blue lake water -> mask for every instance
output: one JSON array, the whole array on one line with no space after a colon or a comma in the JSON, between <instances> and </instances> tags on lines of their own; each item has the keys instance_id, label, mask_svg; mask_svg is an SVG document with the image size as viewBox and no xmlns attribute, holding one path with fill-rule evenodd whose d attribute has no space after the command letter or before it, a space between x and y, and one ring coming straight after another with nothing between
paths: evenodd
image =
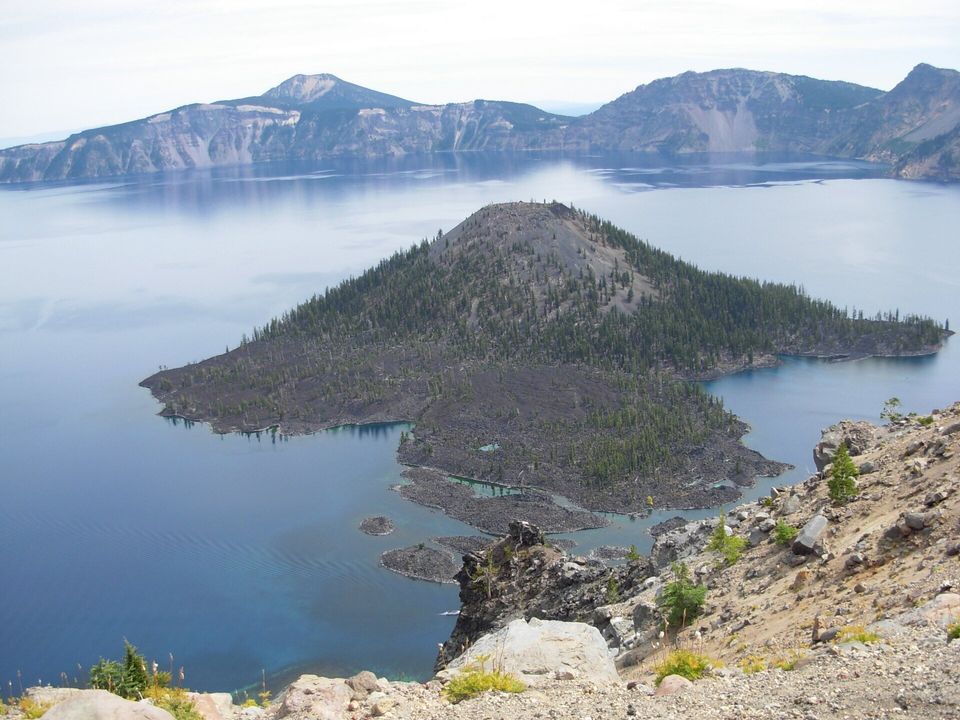
<instances>
[{"instance_id":1,"label":"blue lake water","mask_svg":"<svg viewBox=\"0 0 960 720\"><path fill-rule=\"evenodd\" d=\"M960 321L960 187L886 180L870 165L805 158L577 158L464 155L188 173L131 181L0 189L0 680L4 691L41 680L54 683L105 656L119 656L125 636L166 667L170 652L193 688L229 691L258 681L262 670L276 679L304 669L329 674L369 668L386 675L424 677L454 620L439 613L457 608L456 588L406 580L377 566L380 552L438 535L473 532L461 523L402 500L389 487L401 479L394 455L401 427L352 428L275 442L269 437L215 436L203 425L176 426L155 416L158 406L137 383L161 365L175 366L219 352L291 305L495 201L558 199L588 209L705 268L801 284L812 294L871 313L892 308ZM707 384L753 427L745 441L768 456L798 466L776 484L805 478L820 428L842 417L877 419L884 399L897 394L907 410L924 412L960 399L960 348L956 339L934 358L834 363L789 359L779 368L744 373ZM611 528L572 535L583 551L602 543L648 545L647 526L674 513L667 510L643 521L614 516ZM360 519L386 513L398 524L391 536L370 538L356 530Z\"/></svg>"}]
</instances>

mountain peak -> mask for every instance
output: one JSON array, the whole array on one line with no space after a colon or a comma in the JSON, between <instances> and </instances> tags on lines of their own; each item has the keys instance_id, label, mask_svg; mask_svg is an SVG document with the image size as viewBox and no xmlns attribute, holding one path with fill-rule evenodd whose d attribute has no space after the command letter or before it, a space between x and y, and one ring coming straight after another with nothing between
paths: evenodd
<instances>
[{"instance_id":1,"label":"mountain peak","mask_svg":"<svg viewBox=\"0 0 960 720\"><path fill-rule=\"evenodd\" d=\"M308 103L313 102L326 94L342 81L334 75L325 73L311 75L299 74L293 76L264 93L264 97L291 100L302 103Z\"/></svg>"}]
</instances>

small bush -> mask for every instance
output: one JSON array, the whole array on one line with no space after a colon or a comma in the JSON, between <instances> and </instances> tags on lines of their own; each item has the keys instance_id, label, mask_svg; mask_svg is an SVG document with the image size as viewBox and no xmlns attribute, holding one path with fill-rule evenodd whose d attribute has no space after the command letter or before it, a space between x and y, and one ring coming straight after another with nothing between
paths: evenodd
<instances>
[{"instance_id":1,"label":"small bush","mask_svg":"<svg viewBox=\"0 0 960 720\"><path fill-rule=\"evenodd\" d=\"M850 457L845 443L841 443L835 456L828 485L829 494L832 501L836 504L843 505L855 498L858 492L856 480L859 474L859 470Z\"/></svg>"},{"instance_id":2,"label":"small bush","mask_svg":"<svg viewBox=\"0 0 960 720\"><path fill-rule=\"evenodd\" d=\"M684 649L677 649L654 667L656 677L655 682L658 686L664 678L670 675L679 675L693 681L700 678L716 664L707 657Z\"/></svg>"},{"instance_id":3,"label":"small bush","mask_svg":"<svg viewBox=\"0 0 960 720\"><path fill-rule=\"evenodd\" d=\"M951 625L947 629L948 641L960 639L960 621Z\"/></svg>"},{"instance_id":4,"label":"small bush","mask_svg":"<svg viewBox=\"0 0 960 720\"><path fill-rule=\"evenodd\" d=\"M765 659L760 656L752 655L743 659L740 664L740 667L743 672L747 674L751 674L765 670L767 666Z\"/></svg>"},{"instance_id":5,"label":"small bush","mask_svg":"<svg viewBox=\"0 0 960 720\"><path fill-rule=\"evenodd\" d=\"M923 426L927 427L933 424L934 420L933 416L920 416L916 418L918 423Z\"/></svg>"},{"instance_id":6,"label":"small bush","mask_svg":"<svg viewBox=\"0 0 960 720\"><path fill-rule=\"evenodd\" d=\"M773 532L775 541L778 545L785 546L792 543L799 533L797 528L782 520L778 520Z\"/></svg>"},{"instance_id":7,"label":"small bush","mask_svg":"<svg viewBox=\"0 0 960 720\"><path fill-rule=\"evenodd\" d=\"M880 641L881 637L877 634L869 631L862 625L851 625L841 629L837 635L835 642L849 642L854 641L868 644Z\"/></svg>"},{"instance_id":8,"label":"small bush","mask_svg":"<svg viewBox=\"0 0 960 720\"><path fill-rule=\"evenodd\" d=\"M641 556L635 544L631 544L626 555L626 560L629 562L635 562L641 560Z\"/></svg>"},{"instance_id":9,"label":"small bush","mask_svg":"<svg viewBox=\"0 0 960 720\"><path fill-rule=\"evenodd\" d=\"M450 680L443 688L443 694L450 702L455 704L467 699L476 697L487 691L494 690L502 692L518 693L523 692L526 688L522 682L510 674L498 670L486 671L482 663L469 666Z\"/></svg>"},{"instance_id":10,"label":"small bush","mask_svg":"<svg viewBox=\"0 0 960 720\"><path fill-rule=\"evenodd\" d=\"M786 671L793 671L796 667L797 663L802 656L798 651L792 651L790 655L783 657L777 658L770 662L770 667Z\"/></svg>"},{"instance_id":11,"label":"small bush","mask_svg":"<svg viewBox=\"0 0 960 720\"><path fill-rule=\"evenodd\" d=\"M39 703L27 697L23 697L19 699L18 707L23 717L29 720L36 720L42 717L51 706L49 703Z\"/></svg>"},{"instance_id":12,"label":"small bush","mask_svg":"<svg viewBox=\"0 0 960 720\"><path fill-rule=\"evenodd\" d=\"M689 570L685 563L680 562L673 564L673 570L676 580L666 585L657 601L659 607L666 612L666 620L668 626L678 628L694 619L701 613L707 590L706 586L693 583L690 578Z\"/></svg>"},{"instance_id":13,"label":"small bush","mask_svg":"<svg viewBox=\"0 0 960 720\"><path fill-rule=\"evenodd\" d=\"M609 577L607 582L605 595L607 604L612 604L618 602L620 598L619 584L615 576L611 574Z\"/></svg>"},{"instance_id":14,"label":"small bush","mask_svg":"<svg viewBox=\"0 0 960 720\"><path fill-rule=\"evenodd\" d=\"M177 720L203 720L202 716L196 708L194 704L187 695L186 691L180 688L170 688L153 685L144 690L144 698L149 700L156 706L169 712Z\"/></svg>"}]
</instances>

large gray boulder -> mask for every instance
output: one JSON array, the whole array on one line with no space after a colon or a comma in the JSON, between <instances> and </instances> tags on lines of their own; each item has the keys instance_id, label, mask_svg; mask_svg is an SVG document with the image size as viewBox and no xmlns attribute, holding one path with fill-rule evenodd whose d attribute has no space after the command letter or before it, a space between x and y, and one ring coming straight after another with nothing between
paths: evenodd
<instances>
[{"instance_id":1,"label":"large gray boulder","mask_svg":"<svg viewBox=\"0 0 960 720\"><path fill-rule=\"evenodd\" d=\"M276 717L283 718L289 717L316 720L340 720L353 696L354 692L345 679L322 677L310 674L301 676L285 690L279 698L280 702Z\"/></svg>"},{"instance_id":2,"label":"large gray boulder","mask_svg":"<svg viewBox=\"0 0 960 720\"><path fill-rule=\"evenodd\" d=\"M605 641L596 627L582 623L541 620L535 618L528 621L517 619L498 631L482 637L436 676L442 681L448 680L468 667L482 665L488 670L496 669L512 674L528 685L533 686L557 679L571 679L601 684L618 682L619 678Z\"/></svg>"},{"instance_id":3,"label":"large gray boulder","mask_svg":"<svg viewBox=\"0 0 960 720\"><path fill-rule=\"evenodd\" d=\"M827 518L819 513L806 523L792 544L792 551L798 555L808 555L814 552L828 524Z\"/></svg>"},{"instance_id":4,"label":"large gray boulder","mask_svg":"<svg viewBox=\"0 0 960 720\"><path fill-rule=\"evenodd\" d=\"M48 720L173 720L173 716L168 712L145 702L135 702L127 700L105 690L86 690L74 694L51 708L42 716Z\"/></svg>"}]
</instances>

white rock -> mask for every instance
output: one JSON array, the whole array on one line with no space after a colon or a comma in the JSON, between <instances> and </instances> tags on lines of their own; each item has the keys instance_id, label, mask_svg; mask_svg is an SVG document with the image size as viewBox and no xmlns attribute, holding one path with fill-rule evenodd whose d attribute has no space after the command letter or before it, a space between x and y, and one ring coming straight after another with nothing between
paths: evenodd
<instances>
[{"instance_id":1,"label":"white rock","mask_svg":"<svg viewBox=\"0 0 960 720\"><path fill-rule=\"evenodd\" d=\"M462 655L455 660L437 676L450 678L468 666L484 663L485 669L497 669L514 675L528 685L542 684L556 677L570 677L578 680L599 683L616 683L619 678L605 642L596 627L581 623L534 619L528 622L522 619L515 620L497 632L483 636Z\"/></svg>"},{"instance_id":2,"label":"white rock","mask_svg":"<svg viewBox=\"0 0 960 720\"><path fill-rule=\"evenodd\" d=\"M135 702L124 699L105 690L87 690L75 694L48 710L43 717L52 720L172 720L173 716L168 712L145 702Z\"/></svg>"}]
</instances>

